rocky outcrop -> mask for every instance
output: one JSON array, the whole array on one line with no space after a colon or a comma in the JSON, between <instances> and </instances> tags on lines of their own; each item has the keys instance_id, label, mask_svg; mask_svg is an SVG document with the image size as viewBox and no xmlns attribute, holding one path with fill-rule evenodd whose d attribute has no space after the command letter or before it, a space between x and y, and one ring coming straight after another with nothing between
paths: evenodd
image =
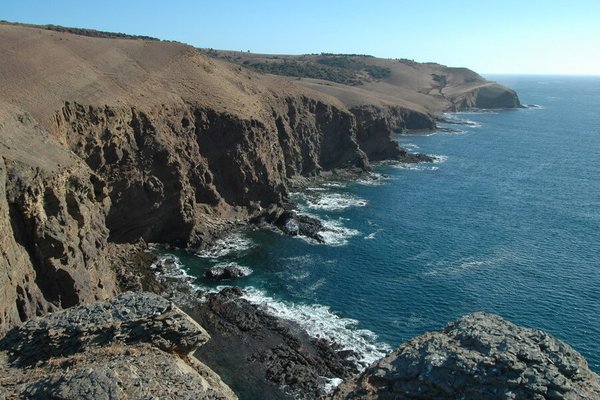
<instances>
[{"instance_id":1,"label":"rocky outcrop","mask_svg":"<svg viewBox=\"0 0 600 400\"><path fill-rule=\"evenodd\" d=\"M29 322L8 332L0 342L0 384L7 399L18 398L46 399L50 398L71 399L91 398L98 399L141 399L145 398L178 399L232 399L237 398L214 372L189 354L209 339L208 334L193 320L170 302L156 295L145 293L124 293L105 303L95 303L55 313Z\"/></svg>"},{"instance_id":2,"label":"rocky outcrop","mask_svg":"<svg viewBox=\"0 0 600 400\"><path fill-rule=\"evenodd\" d=\"M502 109L521 108L522 106L519 100L517 93L513 90L497 83L489 83L484 85L463 93L451 97L452 107L451 111L461 111L473 109Z\"/></svg>"},{"instance_id":3,"label":"rocky outcrop","mask_svg":"<svg viewBox=\"0 0 600 400\"><path fill-rule=\"evenodd\" d=\"M474 313L452 322L441 331L425 334L409 341L391 354L372 365L358 377L341 385L330 398L335 399L549 399L600 399L600 377L590 371L584 358L568 345L539 330L520 327L493 314Z\"/></svg>"},{"instance_id":4,"label":"rocky outcrop","mask_svg":"<svg viewBox=\"0 0 600 400\"><path fill-rule=\"evenodd\" d=\"M241 398L282 399L313 399L324 393L324 388L330 379L349 377L358 371L358 364L353 360L354 352L340 349L326 340L309 337L303 329L293 322L280 319L269 314L257 306L242 298L243 292L238 288L228 288L216 293L207 294L207 300L186 311L204 327L211 334L211 340L195 353L197 357L221 375Z\"/></svg>"},{"instance_id":5,"label":"rocky outcrop","mask_svg":"<svg viewBox=\"0 0 600 400\"><path fill-rule=\"evenodd\" d=\"M325 242L322 236L322 232L326 230L321 221L313 217L305 215L299 214L293 211L287 210L283 212L274 220L273 225L286 235L293 236L304 236L312 239L320 243Z\"/></svg>"},{"instance_id":6,"label":"rocky outcrop","mask_svg":"<svg viewBox=\"0 0 600 400\"><path fill-rule=\"evenodd\" d=\"M205 272L204 277L209 280L227 280L240 278L248 275L252 272L246 267L242 267L234 263L230 263L232 264L218 265L214 266Z\"/></svg>"},{"instance_id":7,"label":"rocky outcrop","mask_svg":"<svg viewBox=\"0 0 600 400\"><path fill-rule=\"evenodd\" d=\"M359 106L351 109L357 120L357 140L361 148L371 161L394 160L406 162L420 162L424 161L431 162L431 158L422 154L413 154L400 147L392 137L392 132L399 132L409 130L431 130L435 128L435 120L429 115L424 113L392 106L383 107L373 106Z\"/></svg>"}]
</instances>

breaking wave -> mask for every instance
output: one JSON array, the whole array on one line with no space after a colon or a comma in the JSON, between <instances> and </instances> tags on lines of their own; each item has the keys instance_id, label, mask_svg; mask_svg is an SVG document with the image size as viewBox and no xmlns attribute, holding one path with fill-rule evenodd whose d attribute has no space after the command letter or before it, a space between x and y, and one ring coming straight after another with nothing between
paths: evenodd
<instances>
[{"instance_id":1,"label":"breaking wave","mask_svg":"<svg viewBox=\"0 0 600 400\"><path fill-rule=\"evenodd\" d=\"M327 340L337 344L346 350L352 350L357 354L356 359L364 368L386 354L391 350L390 346L377 340L377 335L369 330L357 328L358 321L341 317L332 312L329 307L321 305L315 305L297 304L276 300L258 289L251 287L245 289L242 297L250 302L259 306L266 312L276 317L298 323L310 336Z\"/></svg>"},{"instance_id":2,"label":"breaking wave","mask_svg":"<svg viewBox=\"0 0 600 400\"><path fill-rule=\"evenodd\" d=\"M214 259L231 255L236 255L244 252L254 247L253 242L241 233L237 232L223 238L216 240L214 244L208 249L196 253L197 256L204 258L210 258Z\"/></svg>"}]
</instances>

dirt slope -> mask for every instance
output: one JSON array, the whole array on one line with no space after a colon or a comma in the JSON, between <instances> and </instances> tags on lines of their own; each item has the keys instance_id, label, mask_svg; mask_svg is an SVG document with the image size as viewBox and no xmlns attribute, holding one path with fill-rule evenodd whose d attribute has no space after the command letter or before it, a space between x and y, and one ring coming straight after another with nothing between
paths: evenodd
<instances>
[{"instance_id":1,"label":"dirt slope","mask_svg":"<svg viewBox=\"0 0 600 400\"><path fill-rule=\"evenodd\" d=\"M350 107L369 105L388 106L398 106L422 112L437 114L443 111L455 111L473 108L513 108L521 106L515 92L499 84L486 80L476 73L466 68L454 68L434 63L419 63L405 59L384 59L361 55L337 55L331 54L291 56L281 55L268 55L203 49L204 52L214 58L232 61L255 70L289 77L299 84L334 96Z\"/></svg>"}]
</instances>

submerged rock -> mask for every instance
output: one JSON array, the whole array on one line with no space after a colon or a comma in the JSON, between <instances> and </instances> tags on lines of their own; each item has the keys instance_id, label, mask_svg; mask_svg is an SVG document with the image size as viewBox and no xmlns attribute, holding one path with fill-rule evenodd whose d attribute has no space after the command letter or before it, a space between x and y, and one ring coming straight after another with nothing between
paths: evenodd
<instances>
[{"instance_id":1,"label":"submerged rock","mask_svg":"<svg viewBox=\"0 0 600 400\"><path fill-rule=\"evenodd\" d=\"M240 266L234 263L223 265L218 265L214 266L204 273L204 278L211 280L222 280L235 279L243 277L248 275L252 272L249 268Z\"/></svg>"},{"instance_id":2,"label":"submerged rock","mask_svg":"<svg viewBox=\"0 0 600 400\"><path fill-rule=\"evenodd\" d=\"M189 354L211 338L204 329L171 302L157 295L146 293L124 293L108 302L76 307L33 320L8 332L0 342L0 385L3 389L0 398L69 399L143 399L150 398L173 399L232 399L236 397L214 372Z\"/></svg>"},{"instance_id":3,"label":"submerged rock","mask_svg":"<svg viewBox=\"0 0 600 400\"><path fill-rule=\"evenodd\" d=\"M405 343L394 352L372 365L358 377L346 382L336 389L330 399L556 399L600 399L600 377L589 369L586 360L568 345L540 330L520 327L496 315L484 313L475 313L463 317L451 323L440 331L424 334Z\"/></svg>"},{"instance_id":4,"label":"submerged rock","mask_svg":"<svg viewBox=\"0 0 600 400\"><path fill-rule=\"evenodd\" d=\"M320 232L325 230L321 221L315 218L304 215L298 214L292 211L285 211L275 220L274 224L280 231L289 236L303 236L308 237L320 243L325 242Z\"/></svg>"}]
</instances>

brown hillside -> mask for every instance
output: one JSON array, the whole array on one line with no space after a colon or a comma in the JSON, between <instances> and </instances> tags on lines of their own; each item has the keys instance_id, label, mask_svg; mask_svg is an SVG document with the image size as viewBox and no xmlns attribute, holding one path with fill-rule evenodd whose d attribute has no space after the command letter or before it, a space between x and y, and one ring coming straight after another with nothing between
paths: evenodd
<instances>
[{"instance_id":1,"label":"brown hillside","mask_svg":"<svg viewBox=\"0 0 600 400\"><path fill-rule=\"evenodd\" d=\"M342 169L367 170L372 160L392 159L413 162L428 158L409 154L390 137L393 130L434 128L433 114L445 109L482 106L499 106L497 99L506 97L518 103L513 91L482 80L471 71L361 57L349 62L359 69L341 72L354 86L320 79L299 79L255 72L243 66L245 59L235 59L236 63L210 57L186 44L134 38L114 38L111 34L70 29L66 32L0 22L0 231L0 331L46 312L113 296L119 290L140 289L144 284L126 268L128 257L134 257L147 241L194 249L205 246L232 223L242 224L252 220L275 221L282 215L290 184L298 177L309 177ZM444 87L437 87L434 74L445 74ZM325 63L348 63L334 57Z\"/></svg>"},{"instance_id":2,"label":"brown hillside","mask_svg":"<svg viewBox=\"0 0 600 400\"><path fill-rule=\"evenodd\" d=\"M298 84L335 96L348 106L353 107L368 105L398 106L435 114L449 110L459 110L471 108L512 108L521 106L515 92L497 83L488 81L467 68L454 68L434 63L419 63L404 59L383 59L361 55L338 55L330 54L293 56L256 54L240 52L219 51L203 49L205 53L215 58L229 60L259 71L287 76ZM484 95L479 99L480 92Z\"/></svg>"}]
</instances>

